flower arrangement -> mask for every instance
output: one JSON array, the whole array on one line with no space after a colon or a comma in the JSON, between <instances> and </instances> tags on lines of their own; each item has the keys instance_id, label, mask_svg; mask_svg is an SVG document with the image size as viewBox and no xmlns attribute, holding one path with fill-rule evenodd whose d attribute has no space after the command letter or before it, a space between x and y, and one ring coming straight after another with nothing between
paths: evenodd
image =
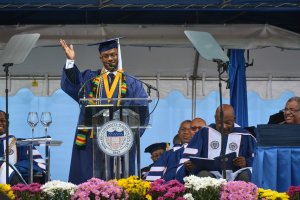
<instances>
[{"instance_id":1,"label":"flower arrangement","mask_svg":"<svg viewBox=\"0 0 300 200\"><path fill-rule=\"evenodd\" d=\"M245 200L243 199L252 200L257 200L258 194L258 190L257 186L252 183L248 183L243 181L230 181L225 184L223 184L221 191L221 200L229 200L233 199L238 200Z\"/></svg>"},{"instance_id":2,"label":"flower arrangement","mask_svg":"<svg viewBox=\"0 0 300 200\"><path fill-rule=\"evenodd\" d=\"M162 179L159 179L151 183L151 187L149 193L151 196L153 200L184 200L183 196L185 192L185 188L183 184L182 184L176 180L172 180L167 182L166 181Z\"/></svg>"},{"instance_id":3,"label":"flower arrangement","mask_svg":"<svg viewBox=\"0 0 300 200\"><path fill-rule=\"evenodd\" d=\"M33 183L28 185L24 184L18 184L12 187L7 184L0 184L0 199L7 200L80 200L85 200L89 199L94 200L98 199L105 200L185 200L234 200L283 200L300 200L300 186L290 186L287 193L274 191L269 189L258 188L253 183L249 183L242 181L231 181L227 182L223 179L216 179L208 177L202 178L192 175L184 178L184 185L175 180L167 181L159 179L151 183L140 179L136 176L132 176L118 180L104 181L97 178L93 178L77 186L73 184L56 180L48 182L43 185L37 183Z\"/></svg>"},{"instance_id":4,"label":"flower arrangement","mask_svg":"<svg viewBox=\"0 0 300 200\"><path fill-rule=\"evenodd\" d=\"M291 200L300 200L300 186L290 186L288 189L288 195L289 195Z\"/></svg>"},{"instance_id":5,"label":"flower arrangement","mask_svg":"<svg viewBox=\"0 0 300 200\"><path fill-rule=\"evenodd\" d=\"M96 178L92 178L85 182L81 184L80 184L75 192L71 197L72 200L82 200L89 199L93 200L98 199L105 200L116 199L114 200L124 199L128 199L128 195L120 186L119 187L115 181L104 181L100 179Z\"/></svg>"},{"instance_id":6,"label":"flower arrangement","mask_svg":"<svg viewBox=\"0 0 300 200\"><path fill-rule=\"evenodd\" d=\"M16 198L16 199L29 200L38 200L43 199L43 195L41 187L41 184L37 183L32 183L27 185L25 184L19 184L12 186L12 189Z\"/></svg>"},{"instance_id":7,"label":"flower arrangement","mask_svg":"<svg viewBox=\"0 0 300 200\"><path fill-rule=\"evenodd\" d=\"M15 198L15 196L12 189L11 190L11 186L8 184L0 184L0 194L5 196L7 198L11 200L14 200Z\"/></svg>"},{"instance_id":8,"label":"flower arrangement","mask_svg":"<svg viewBox=\"0 0 300 200\"><path fill-rule=\"evenodd\" d=\"M217 179L209 177L203 177L203 178L192 175L184 178L185 185L184 185L188 193L184 195L184 198L188 200L195 200L193 199L202 200L212 200L219 199L220 197L220 189L223 184L227 181L223 179Z\"/></svg>"},{"instance_id":9,"label":"flower arrangement","mask_svg":"<svg viewBox=\"0 0 300 200\"><path fill-rule=\"evenodd\" d=\"M48 182L41 187L41 188L47 197L47 199L62 200L68 200L70 199L72 194L74 193L77 188L77 186L71 183L62 182L62 181L55 180L53 181Z\"/></svg>"},{"instance_id":10,"label":"flower arrangement","mask_svg":"<svg viewBox=\"0 0 300 200\"><path fill-rule=\"evenodd\" d=\"M260 188L258 190L258 200L288 200L289 198L288 194L284 192L280 193L279 192L268 189L267 190Z\"/></svg>"},{"instance_id":11,"label":"flower arrangement","mask_svg":"<svg viewBox=\"0 0 300 200\"><path fill-rule=\"evenodd\" d=\"M146 193L148 193L150 189L150 182L141 180L136 176L131 176L127 178L120 179L117 181L118 185L122 187L122 188L126 190L129 196L128 200L138 200L147 199L151 199L150 195Z\"/></svg>"}]
</instances>

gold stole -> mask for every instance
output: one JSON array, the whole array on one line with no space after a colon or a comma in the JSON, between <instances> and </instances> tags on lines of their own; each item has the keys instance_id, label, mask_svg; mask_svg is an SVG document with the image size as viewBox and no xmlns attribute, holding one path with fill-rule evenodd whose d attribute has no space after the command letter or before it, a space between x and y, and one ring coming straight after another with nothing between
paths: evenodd
<instances>
[{"instance_id":1,"label":"gold stole","mask_svg":"<svg viewBox=\"0 0 300 200\"><path fill-rule=\"evenodd\" d=\"M107 73L103 74L104 86L104 90L105 88L106 95L108 99L111 99L114 93L117 86L118 82L120 79L121 73L117 73L111 86L111 88L109 88L108 77L107 79L107 74L105 74ZM108 100L109 103L112 100Z\"/></svg>"}]
</instances>

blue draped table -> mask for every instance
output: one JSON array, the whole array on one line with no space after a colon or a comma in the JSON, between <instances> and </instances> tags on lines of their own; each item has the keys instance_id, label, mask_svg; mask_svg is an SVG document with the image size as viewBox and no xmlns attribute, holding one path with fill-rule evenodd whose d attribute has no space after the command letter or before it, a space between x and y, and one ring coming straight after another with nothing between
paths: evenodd
<instances>
[{"instance_id":1,"label":"blue draped table","mask_svg":"<svg viewBox=\"0 0 300 200\"><path fill-rule=\"evenodd\" d=\"M286 192L289 186L300 186L300 147L258 147L255 155L253 164L252 181L254 183L259 187L266 189L270 189L275 190L281 192Z\"/></svg>"}]
</instances>

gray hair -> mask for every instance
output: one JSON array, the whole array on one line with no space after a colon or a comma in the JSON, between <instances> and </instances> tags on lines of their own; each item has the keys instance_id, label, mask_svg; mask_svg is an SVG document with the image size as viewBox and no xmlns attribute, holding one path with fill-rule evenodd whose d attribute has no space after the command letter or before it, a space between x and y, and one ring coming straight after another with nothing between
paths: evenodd
<instances>
[{"instance_id":1,"label":"gray hair","mask_svg":"<svg viewBox=\"0 0 300 200\"><path fill-rule=\"evenodd\" d=\"M191 123L193 121L189 120L185 120L181 122L179 127L178 132L178 134L180 130L183 125L183 124L187 123Z\"/></svg>"},{"instance_id":2,"label":"gray hair","mask_svg":"<svg viewBox=\"0 0 300 200\"><path fill-rule=\"evenodd\" d=\"M297 102L298 107L300 108L300 97L296 96L293 96L295 97L290 97L292 98L288 99L287 103L293 101Z\"/></svg>"}]
</instances>

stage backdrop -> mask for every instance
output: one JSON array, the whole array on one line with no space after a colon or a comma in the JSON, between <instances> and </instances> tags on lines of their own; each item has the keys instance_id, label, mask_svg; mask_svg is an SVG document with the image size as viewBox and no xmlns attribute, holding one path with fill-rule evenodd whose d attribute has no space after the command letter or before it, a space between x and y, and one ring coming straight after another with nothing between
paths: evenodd
<instances>
[{"instance_id":1,"label":"stage backdrop","mask_svg":"<svg viewBox=\"0 0 300 200\"><path fill-rule=\"evenodd\" d=\"M49 133L53 139L63 141L62 146L51 148L51 161L52 179L67 181L68 177L71 153L79 109L77 103L73 100L61 90L58 90L48 97L34 96L28 88L19 90L14 96L9 96L10 129L10 133L18 137L31 137L31 130L27 122L27 114L31 111L37 111L40 117L42 112L47 111L51 112L53 121L49 128ZM151 119L152 128L147 130L141 138L141 150L150 144L157 142L171 142L179 127L180 122L186 119L191 119L191 99L187 98L181 93L177 91L173 91L164 98L160 100L157 108L154 112ZM252 92L248 92L248 103L249 125L254 125L267 123L269 115L273 114L283 108L287 99L295 94L291 92L283 92L280 97L276 99L263 99L256 93ZM208 124L214 122L214 114L215 110L219 104L219 98L218 91L213 91L202 98L197 100L197 109L196 116L204 118ZM150 156L142 152L141 157L142 167L151 163ZM44 127L39 123L36 129L35 136L44 136ZM5 99L2 95L0 98L0 109L5 110ZM229 99L224 98L222 103L229 103ZM151 111L154 106L155 100L150 106ZM44 148L40 148L40 152L44 153Z\"/></svg>"}]
</instances>

